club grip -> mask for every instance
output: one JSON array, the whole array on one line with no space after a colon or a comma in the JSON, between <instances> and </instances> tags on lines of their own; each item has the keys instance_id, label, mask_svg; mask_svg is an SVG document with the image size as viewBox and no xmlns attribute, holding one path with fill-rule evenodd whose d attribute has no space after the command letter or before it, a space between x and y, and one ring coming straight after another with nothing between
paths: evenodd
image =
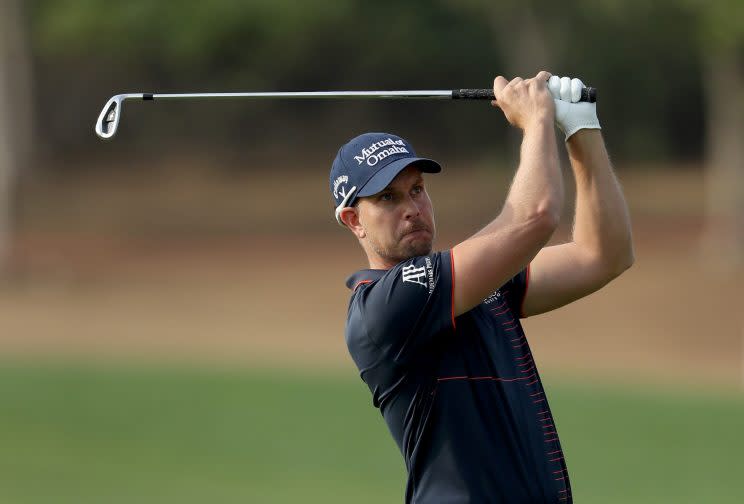
<instances>
[{"instance_id":1,"label":"club grip","mask_svg":"<svg viewBox=\"0 0 744 504\"><path fill-rule=\"evenodd\" d=\"M458 89L452 91L452 99L464 99L487 100L494 100L495 97L492 89ZM590 87L585 87L582 89L580 101L588 102L592 103L596 102L597 96L596 88Z\"/></svg>"}]
</instances>

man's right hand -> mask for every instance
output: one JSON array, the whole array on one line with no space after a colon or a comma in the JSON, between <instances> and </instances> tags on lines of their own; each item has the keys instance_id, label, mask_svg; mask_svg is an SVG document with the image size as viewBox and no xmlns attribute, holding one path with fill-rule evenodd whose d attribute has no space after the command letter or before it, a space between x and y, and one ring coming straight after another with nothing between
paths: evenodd
<instances>
[{"instance_id":1,"label":"man's right hand","mask_svg":"<svg viewBox=\"0 0 744 504\"><path fill-rule=\"evenodd\" d=\"M548 89L547 83L552 75L546 71L541 71L534 78L524 79L518 77L508 82L502 75L495 78L493 87L495 100L491 102L493 106L500 108L510 124L523 130L528 130L533 124L542 124L546 121L552 125L555 118L555 106L553 97Z\"/></svg>"}]
</instances>

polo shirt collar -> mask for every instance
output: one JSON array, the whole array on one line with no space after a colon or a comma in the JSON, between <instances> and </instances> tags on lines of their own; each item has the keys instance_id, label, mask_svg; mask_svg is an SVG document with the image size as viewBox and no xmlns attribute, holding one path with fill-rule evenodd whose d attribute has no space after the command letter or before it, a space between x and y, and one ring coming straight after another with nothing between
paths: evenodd
<instances>
[{"instance_id":1,"label":"polo shirt collar","mask_svg":"<svg viewBox=\"0 0 744 504\"><path fill-rule=\"evenodd\" d=\"M383 276L388 270L378 269L364 269L356 272L347 279L345 283L349 289L355 290L357 286L363 283L369 283L377 280Z\"/></svg>"}]
</instances>

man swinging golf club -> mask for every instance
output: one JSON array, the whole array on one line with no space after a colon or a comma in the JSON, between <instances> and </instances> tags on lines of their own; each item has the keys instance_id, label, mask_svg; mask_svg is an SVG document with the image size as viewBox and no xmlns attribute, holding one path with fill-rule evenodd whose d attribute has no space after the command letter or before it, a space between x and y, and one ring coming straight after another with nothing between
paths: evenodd
<instances>
[{"instance_id":1,"label":"man swinging golf club","mask_svg":"<svg viewBox=\"0 0 744 504\"><path fill-rule=\"evenodd\" d=\"M583 84L578 79L560 78L543 71L530 79L494 79L494 104L523 135L520 161L502 210L484 229L449 250L433 252L435 225L432 205L422 174L440 172L437 162L417 156L408 141L388 133L365 133L342 145L331 167L330 189L335 202L337 220L354 234L368 257L369 267L353 274L346 283L352 291L345 333L348 348L404 457L408 475L406 503L572 503L569 477L551 410L519 318L551 311L596 291L631 266L634 260L628 210L605 149L594 103L579 102ZM576 210L571 242L545 247L559 223L564 198L554 123L563 131L576 183Z\"/></svg>"}]
</instances>

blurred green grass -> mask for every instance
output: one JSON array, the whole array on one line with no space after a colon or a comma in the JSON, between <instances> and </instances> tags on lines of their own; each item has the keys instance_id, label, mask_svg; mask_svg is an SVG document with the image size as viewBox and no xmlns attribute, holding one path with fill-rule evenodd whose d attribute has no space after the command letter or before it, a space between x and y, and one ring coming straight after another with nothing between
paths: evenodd
<instances>
[{"instance_id":1,"label":"blurred green grass","mask_svg":"<svg viewBox=\"0 0 744 504\"><path fill-rule=\"evenodd\" d=\"M0 363L0 503L160 502L363 503L402 502L406 475L402 460L363 384L353 375L322 375L274 370L201 369L173 366L159 368L154 366L47 364L24 365ZM691 393L643 390L638 386L581 385L558 381L548 388L573 481L575 500L580 503L732 503L744 500L741 455L744 451L744 400L741 395L716 391Z\"/></svg>"}]
</instances>

